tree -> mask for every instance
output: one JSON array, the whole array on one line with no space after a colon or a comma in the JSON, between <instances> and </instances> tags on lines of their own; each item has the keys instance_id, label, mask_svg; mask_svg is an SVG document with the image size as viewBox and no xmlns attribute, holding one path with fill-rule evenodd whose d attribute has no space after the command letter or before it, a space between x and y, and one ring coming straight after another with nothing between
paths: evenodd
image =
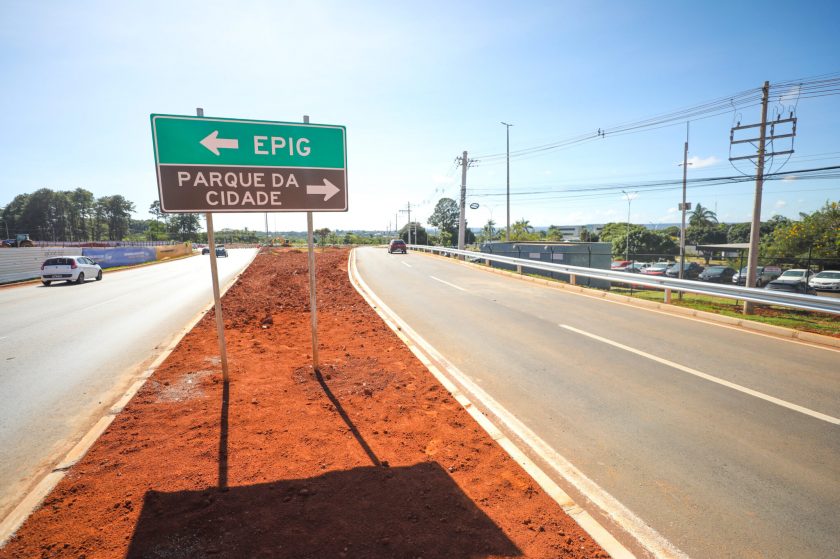
<instances>
[{"instance_id":1,"label":"tree","mask_svg":"<svg viewBox=\"0 0 840 559\"><path fill-rule=\"evenodd\" d=\"M780 256L798 256L803 257L809 254L814 258L840 258L840 202L827 202L821 209L809 214L801 214L802 220L778 224L773 231L767 243L768 252Z\"/></svg>"},{"instance_id":2,"label":"tree","mask_svg":"<svg viewBox=\"0 0 840 559\"><path fill-rule=\"evenodd\" d=\"M428 244L428 234L424 227L422 227L418 222L410 222L402 227L399 232L399 237L407 243L409 242L409 229L411 233L410 240L415 244L425 245Z\"/></svg>"},{"instance_id":3,"label":"tree","mask_svg":"<svg viewBox=\"0 0 840 559\"><path fill-rule=\"evenodd\" d=\"M583 228L580 233L580 242L599 242L599 235L590 231L589 229Z\"/></svg>"},{"instance_id":4,"label":"tree","mask_svg":"<svg viewBox=\"0 0 840 559\"><path fill-rule=\"evenodd\" d=\"M329 228L322 228L314 231L314 234L319 237L320 243L323 246L326 242L326 240L331 231Z\"/></svg>"},{"instance_id":5,"label":"tree","mask_svg":"<svg viewBox=\"0 0 840 559\"><path fill-rule=\"evenodd\" d=\"M563 233L560 227L555 225L550 225L547 230L545 236L546 240L553 241L561 241L563 238Z\"/></svg>"},{"instance_id":6,"label":"tree","mask_svg":"<svg viewBox=\"0 0 840 559\"><path fill-rule=\"evenodd\" d=\"M538 240L539 237L533 233L534 229L530 224L529 220L522 218L515 222L511 227L511 241L521 241Z\"/></svg>"},{"instance_id":7,"label":"tree","mask_svg":"<svg viewBox=\"0 0 840 559\"><path fill-rule=\"evenodd\" d=\"M629 228L630 234L630 257L636 255L646 257L673 256L679 252L679 245L671 236L662 231L652 231L641 225L630 224ZM625 255L627 245L628 223L607 223L600 233L600 241L612 243L612 253L616 258Z\"/></svg>"},{"instance_id":8,"label":"tree","mask_svg":"<svg viewBox=\"0 0 840 559\"><path fill-rule=\"evenodd\" d=\"M489 242L494 240L496 236L495 221L489 218L487 222L483 227L480 233L479 238L480 242Z\"/></svg>"},{"instance_id":9,"label":"tree","mask_svg":"<svg viewBox=\"0 0 840 559\"><path fill-rule=\"evenodd\" d=\"M196 241L196 237L200 230L201 226L199 214L191 213L178 213L169 215L164 223L167 230L171 235L181 241ZM154 223L159 223L156 219Z\"/></svg>"},{"instance_id":10,"label":"tree","mask_svg":"<svg viewBox=\"0 0 840 559\"><path fill-rule=\"evenodd\" d=\"M433 213L427 220L429 224L440 229L441 232L445 231L450 234L453 238L457 238L458 227L460 215L459 207L456 201L450 198L441 198L436 205Z\"/></svg>"},{"instance_id":11,"label":"tree","mask_svg":"<svg viewBox=\"0 0 840 559\"><path fill-rule=\"evenodd\" d=\"M698 203L690 215L689 220L689 225L696 226L717 224L718 222L716 214L711 210L702 206L702 205Z\"/></svg>"}]
</instances>

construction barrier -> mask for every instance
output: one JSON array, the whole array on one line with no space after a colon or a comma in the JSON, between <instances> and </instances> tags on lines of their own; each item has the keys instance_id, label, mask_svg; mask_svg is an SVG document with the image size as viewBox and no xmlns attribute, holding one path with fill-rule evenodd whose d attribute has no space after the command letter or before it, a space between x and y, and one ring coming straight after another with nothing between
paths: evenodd
<instances>
[{"instance_id":1,"label":"construction barrier","mask_svg":"<svg viewBox=\"0 0 840 559\"><path fill-rule=\"evenodd\" d=\"M124 266L134 265L156 260L156 249L153 247L119 247L117 248L82 248L82 255L91 258L100 265L103 269Z\"/></svg>"},{"instance_id":2,"label":"construction barrier","mask_svg":"<svg viewBox=\"0 0 840 559\"><path fill-rule=\"evenodd\" d=\"M190 242L175 245L140 247L50 247L8 248L0 249L0 284L39 278L43 262L48 258L58 256L86 256L97 262L103 269L140 264L157 260L163 260L193 254Z\"/></svg>"},{"instance_id":3,"label":"construction barrier","mask_svg":"<svg viewBox=\"0 0 840 559\"><path fill-rule=\"evenodd\" d=\"M174 245L158 246L153 249L156 251L156 259L161 260L189 255L192 253L192 247L190 242Z\"/></svg>"}]
</instances>

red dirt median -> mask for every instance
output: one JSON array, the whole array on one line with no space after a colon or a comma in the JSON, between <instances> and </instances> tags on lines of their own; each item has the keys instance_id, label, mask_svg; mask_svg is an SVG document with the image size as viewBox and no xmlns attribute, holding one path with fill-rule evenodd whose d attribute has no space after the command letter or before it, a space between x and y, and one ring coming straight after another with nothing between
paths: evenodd
<instances>
[{"instance_id":1,"label":"red dirt median","mask_svg":"<svg viewBox=\"0 0 840 559\"><path fill-rule=\"evenodd\" d=\"M335 250L317 254L321 375L311 369L306 257L298 251L263 251L223 299L231 375L229 386L222 381L212 311L190 332L91 449L0 552L0 557L66 557L193 558L197 557L374 558L608 557L464 411L353 289L346 274L347 250Z\"/></svg>"}]
</instances>

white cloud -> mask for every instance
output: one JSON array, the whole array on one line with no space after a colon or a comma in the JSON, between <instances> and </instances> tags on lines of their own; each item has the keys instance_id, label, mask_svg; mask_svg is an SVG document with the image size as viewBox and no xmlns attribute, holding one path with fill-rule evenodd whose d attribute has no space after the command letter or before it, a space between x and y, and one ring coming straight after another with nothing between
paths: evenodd
<instances>
[{"instance_id":1,"label":"white cloud","mask_svg":"<svg viewBox=\"0 0 840 559\"><path fill-rule=\"evenodd\" d=\"M781 209L787 206L787 201L779 199L775 202L774 207L776 209Z\"/></svg>"},{"instance_id":2,"label":"white cloud","mask_svg":"<svg viewBox=\"0 0 840 559\"><path fill-rule=\"evenodd\" d=\"M779 102L782 103L786 103L795 101L800 95L800 85L795 85L789 89L780 97Z\"/></svg>"},{"instance_id":3,"label":"white cloud","mask_svg":"<svg viewBox=\"0 0 840 559\"><path fill-rule=\"evenodd\" d=\"M795 175L785 175L782 180L787 182L794 181L798 180L798 177Z\"/></svg>"},{"instance_id":4,"label":"white cloud","mask_svg":"<svg viewBox=\"0 0 840 559\"><path fill-rule=\"evenodd\" d=\"M441 175L432 175L432 182L437 185L454 183L454 178L449 176Z\"/></svg>"},{"instance_id":5,"label":"white cloud","mask_svg":"<svg viewBox=\"0 0 840 559\"><path fill-rule=\"evenodd\" d=\"M706 158L701 158L697 156L693 156L688 159L689 166L693 169L698 169L708 167L716 164L720 162L720 161L717 157L712 155Z\"/></svg>"}]
</instances>

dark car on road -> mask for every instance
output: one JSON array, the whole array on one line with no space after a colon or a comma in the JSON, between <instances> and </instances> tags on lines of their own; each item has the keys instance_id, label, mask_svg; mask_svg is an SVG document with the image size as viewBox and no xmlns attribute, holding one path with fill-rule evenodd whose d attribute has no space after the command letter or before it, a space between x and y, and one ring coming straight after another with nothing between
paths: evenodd
<instances>
[{"instance_id":1,"label":"dark car on road","mask_svg":"<svg viewBox=\"0 0 840 559\"><path fill-rule=\"evenodd\" d=\"M407 248L406 244L403 240L395 239L390 241L388 248L388 253L402 252L400 253L407 254Z\"/></svg>"},{"instance_id":2,"label":"dark car on road","mask_svg":"<svg viewBox=\"0 0 840 559\"><path fill-rule=\"evenodd\" d=\"M695 262L685 262L683 270L683 279L696 279L703 270L704 267ZM667 269L665 273L666 276L672 278L679 278L680 263L676 263Z\"/></svg>"},{"instance_id":3,"label":"dark car on road","mask_svg":"<svg viewBox=\"0 0 840 559\"><path fill-rule=\"evenodd\" d=\"M707 282L720 283L729 283L732 281L732 277L736 274L736 270L730 267L720 266L711 266L700 273L697 277L698 280Z\"/></svg>"},{"instance_id":4,"label":"dark car on road","mask_svg":"<svg viewBox=\"0 0 840 559\"><path fill-rule=\"evenodd\" d=\"M808 279L812 276L810 272L803 269L792 269L784 272L779 278L768 283L765 289L783 291L802 294L816 294L816 291L808 285Z\"/></svg>"},{"instance_id":5,"label":"dark car on road","mask_svg":"<svg viewBox=\"0 0 840 559\"><path fill-rule=\"evenodd\" d=\"M228 257L228 253L225 247L221 245L215 248L215 253L217 258L220 257Z\"/></svg>"}]
</instances>

